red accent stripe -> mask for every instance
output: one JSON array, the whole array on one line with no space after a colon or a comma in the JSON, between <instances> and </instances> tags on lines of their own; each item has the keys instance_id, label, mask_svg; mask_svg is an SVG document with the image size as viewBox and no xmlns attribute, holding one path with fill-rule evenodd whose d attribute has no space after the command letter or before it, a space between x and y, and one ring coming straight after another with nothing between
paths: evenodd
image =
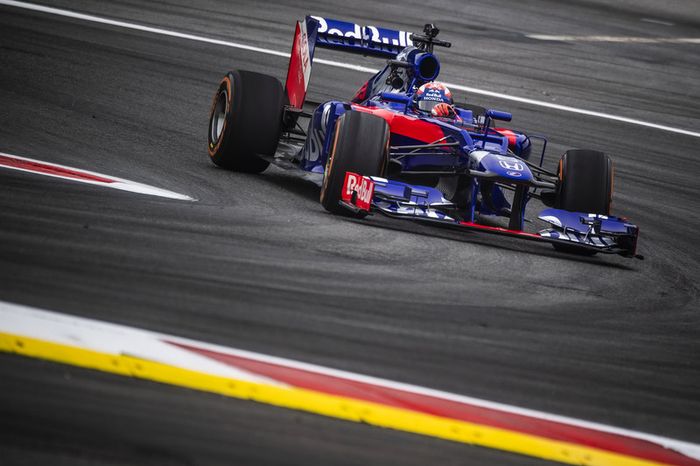
<instances>
[{"instance_id":1,"label":"red accent stripe","mask_svg":"<svg viewBox=\"0 0 700 466\"><path fill-rule=\"evenodd\" d=\"M495 131L506 137L507 137L509 144L511 147L515 146L517 142L517 134L511 130L506 128L494 128Z\"/></svg>"},{"instance_id":2,"label":"red accent stripe","mask_svg":"<svg viewBox=\"0 0 700 466\"><path fill-rule=\"evenodd\" d=\"M405 391L289 367L279 364L259 361L204 349L193 346L167 341L167 343L195 352L223 363L297 387L339 396L357 399L439 416L523 433L546 438L595 448L625 455L673 465L686 466L699 466L700 462L654 443L620 435L533 417Z\"/></svg>"},{"instance_id":3,"label":"red accent stripe","mask_svg":"<svg viewBox=\"0 0 700 466\"><path fill-rule=\"evenodd\" d=\"M531 238L543 239L540 235L519 230L512 230L500 227L489 226L475 223L471 222L459 222L459 225L470 228L475 229L479 229L497 233L519 236L523 236Z\"/></svg>"},{"instance_id":4,"label":"red accent stripe","mask_svg":"<svg viewBox=\"0 0 700 466\"><path fill-rule=\"evenodd\" d=\"M115 180L96 175L91 174L78 170L57 166L52 164L22 159L9 156L4 154L0 154L0 166L16 168L40 174L59 176L78 180L89 181L104 183L114 183Z\"/></svg>"},{"instance_id":5,"label":"red accent stripe","mask_svg":"<svg viewBox=\"0 0 700 466\"><path fill-rule=\"evenodd\" d=\"M379 116L385 119L389 125L392 133L427 143L431 143L437 140L444 138L445 134L439 126L412 116L394 112L386 109L381 108L367 107L359 105L353 105L352 109L358 111L369 113Z\"/></svg>"},{"instance_id":6,"label":"red accent stripe","mask_svg":"<svg viewBox=\"0 0 700 466\"><path fill-rule=\"evenodd\" d=\"M362 102L363 101L367 98L369 81L365 82L363 86L357 91L351 102L356 103Z\"/></svg>"}]
</instances>

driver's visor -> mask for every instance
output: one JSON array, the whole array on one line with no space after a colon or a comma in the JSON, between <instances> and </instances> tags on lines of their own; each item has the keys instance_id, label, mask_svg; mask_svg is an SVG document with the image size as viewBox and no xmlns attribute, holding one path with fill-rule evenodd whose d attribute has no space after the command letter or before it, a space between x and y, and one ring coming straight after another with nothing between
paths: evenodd
<instances>
[{"instance_id":1,"label":"driver's visor","mask_svg":"<svg viewBox=\"0 0 700 466\"><path fill-rule=\"evenodd\" d=\"M444 103L444 102L437 100L419 100L418 103L418 109L422 111L428 112L432 111L432 110L437 104Z\"/></svg>"}]
</instances>

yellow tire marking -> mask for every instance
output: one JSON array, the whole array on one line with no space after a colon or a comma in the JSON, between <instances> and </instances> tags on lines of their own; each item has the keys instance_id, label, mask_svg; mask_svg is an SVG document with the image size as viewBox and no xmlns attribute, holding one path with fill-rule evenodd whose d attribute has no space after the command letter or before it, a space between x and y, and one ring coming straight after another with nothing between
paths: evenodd
<instances>
[{"instance_id":1,"label":"yellow tire marking","mask_svg":"<svg viewBox=\"0 0 700 466\"><path fill-rule=\"evenodd\" d=\"M328 184L332 171L333 163L335 156L336 148L340 130L342 125L343 117L345 115L341 115L336 122L335 127L335 132L333 145L327 160L326 166L324 170L324 175L321 192L320 201L323 202L327 194Z\"/></svg>"},{"instance_id":2,"label":"yellow tire marking","mask_svg":"<svg viewBox=\"0 0 700 466\"><path fill-rule=\"evenodd\" d=\"M355 422L362 422L381 427L531 456L567 464L594 466L659 466L663 464L593 448L488 426L445 418L375 403L298 388L285 388L201 373L156 362L125 355L114 355L0 332L0 351L67 364L80 367L218 394Z\"/></svg>"}]
</instances>

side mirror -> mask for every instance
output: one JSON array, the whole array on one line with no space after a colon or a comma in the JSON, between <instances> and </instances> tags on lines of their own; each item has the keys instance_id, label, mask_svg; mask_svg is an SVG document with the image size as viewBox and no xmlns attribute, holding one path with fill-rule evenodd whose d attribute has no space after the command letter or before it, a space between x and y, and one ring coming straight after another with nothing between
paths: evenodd
<instances>
[{"instance_id":1,"label":"side mirror","mask_svg":"<svg viewBox=\"0 0 700 466\"><path fill-rule=\"evenodd\" d=\"M486 115L490 118L494 120L497 120L504 121L508 122L512 120L512 113L496 110L492 110L490 109L486 111Z\"/></svg>"},{"instance_id":2,"label":"side mirror","mask_svg":"<svg viewBox=\"0 0 700 466\"><path fill-rule=\"evenodd\" d=\"M380 94L381 99L390 102L399 103L407 105L411 102L411 98L404 94L396 93L384 92Z\"/></svg>"}]
</instances>

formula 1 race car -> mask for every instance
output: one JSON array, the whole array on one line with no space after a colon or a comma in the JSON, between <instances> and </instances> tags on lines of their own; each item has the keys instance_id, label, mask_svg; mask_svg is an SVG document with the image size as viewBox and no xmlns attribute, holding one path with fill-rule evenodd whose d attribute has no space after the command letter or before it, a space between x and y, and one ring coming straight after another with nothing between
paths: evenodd
<instances>
[{"instance_id":1,"label":"formula 1 race car","mask_svg":"<svg viewBox=\"0 0 700 466\"><path fill-rule=\"evenodd\" d=\"M297 22L285 87L274 77L244 70L230 71L222 80L213 100L209 121L208 150L211 160L218 166L242 172L260 173L271 163L281 167L316 174L321 187L320 202L328 212L360 217L376 211L389 216L444 224L469 229L551 243L556 249L586 255L605 253L642 258L635 253L639 228L623 218L610 215L613 181L613 165L609 155L593 150L569 150L560 158L557 173L543 169L546 139L510 129L495 127L494 121L511 121L510 113L471 105L453 106L446 116L416 105L418 94L441 91L435 82L441 67L433 48L452 45L437 38L439 31L433 24L426 25L421 35L312 16ZM328 101L317 106L313 112L305 112L304 107L315 48L327 48L387 59L386 65L366 82L350 101ZM523 232L526 204L535 197L548 207L537 216L549 226L537 233ZM541 147L538 164L530 160L535 140ZM500 216L508 219L507 227L492 221ZM308 131L301 123L308 118Z\"/></svg>"}]
</instances>

